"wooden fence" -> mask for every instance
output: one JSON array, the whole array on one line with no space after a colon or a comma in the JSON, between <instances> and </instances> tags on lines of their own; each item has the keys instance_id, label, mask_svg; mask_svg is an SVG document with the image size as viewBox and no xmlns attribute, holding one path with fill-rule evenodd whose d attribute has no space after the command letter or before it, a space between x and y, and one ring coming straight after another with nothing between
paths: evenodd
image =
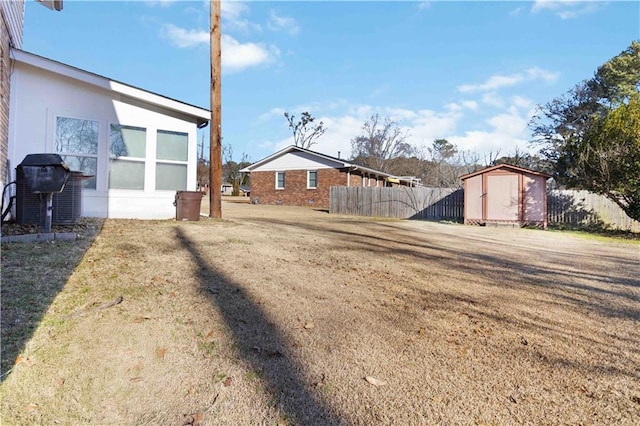
<instances>
[{"instance_id":1,"label":"wooden fence","mask_svg":"<svg viewBox=\"0 0 640 426\"><path fill-rule=\"evenodd\" d=\"M464 214L464 201L462 189L435 188L385 187L344 187L336 186L330 188L330 212L332 213L368 216L404 218L432 220L446 220L462 222Z\"/></svg>"},{"instance_id":2,"label":"wooden fence","mask_svg":"<svg viewBox=\"0 0 640 426\"><path fill-rule=\"evenodd\" d=\"M457 222L464 222L464 197L462 189L391 187L347 187L335 186L330 189L330 213L365 216L404 218L430 220L445 220ZM568 190L554 190L547 193L547 215L549 224L564 224L577 227L591 226L640 232L640 223L628 217L622 209L606 197L586 191Z\"/></svg>"},{"instance_id":3,"label":"wooden fence","mask_svg":"<svg viewBox=\"0 0 640 426\"><path fill-rule=\"evenodd\" d=\"M553 190L548 192L547 201L547 215L549 224L564 224L577 227L584 226L592 226L636 232L640 232L640 222L629 218L619 206L604 196L581 190Z\"/></svg>"}]
</instances>

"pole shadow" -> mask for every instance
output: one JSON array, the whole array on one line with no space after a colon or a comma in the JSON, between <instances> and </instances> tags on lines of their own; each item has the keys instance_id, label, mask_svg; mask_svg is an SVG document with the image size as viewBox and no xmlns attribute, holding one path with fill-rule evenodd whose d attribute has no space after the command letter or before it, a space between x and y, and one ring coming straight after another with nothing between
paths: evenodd
<instances>
[{"instance_id":1,"label":"pole shadow","mask_svg":"<svg viewBox=\"0 0 640 426\"><path fill-rule=\"evenodd\" d=\"M255 371L259 371L266 390L270 393L288 421L294 424L305 425L334 425L347 424L311 387L304 376L304 366L295 356L288 346L286 337L270 319L268 314L257 304L250 297L241 286L214 269L197 249L187 235L178 227L176 231L176 236L181 245L190 253L199 270L197 278L201 289L221 313L232 335L239 354Z\"/></svg>"}]
</instances>

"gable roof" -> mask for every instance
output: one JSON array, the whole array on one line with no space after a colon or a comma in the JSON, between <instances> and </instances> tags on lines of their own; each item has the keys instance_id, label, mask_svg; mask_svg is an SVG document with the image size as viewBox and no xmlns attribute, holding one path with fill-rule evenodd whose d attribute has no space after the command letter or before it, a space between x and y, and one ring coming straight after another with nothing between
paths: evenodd
<instances>
[{"instance_id":1,"label":"gable roof","mask_svg":"<svg viewBox=\"0 0 640 426\"><path fill-rule=\"evenodd\" d=\"M516 172L521 173L544 177L546 179L553 177L546 173L533 170L512 165L508 164L499 164L494 166L490 166L477 171L460 176L461 181L477 175L482 174L496 170L505 169Z\"/></svg>"},{"instance_id":2,"label":"gable roof","mask_svg":"<svg viewBox=\"0 0 640 426\"><path fill-rule=\"evenodd\" d=\"M193 120L199 128L206 127L211 117L211 112L208 110L127 84L47 58L18 49L12 49L12 59L16 61L94 86L120 95L126 98L167 109L186 116Z\"/></svg>"},{"instance_id":3,"label":"gable roof","mask_svg":"<svg viewBox=\"0 0 640 426\"><path fill-rule=\"evenodd\" d=\"M349 169L353 171L360 171L391 179L395 179L411 183L415 182L415 178L403 176L401 177L377 170L346 161L342 159L292 145L287 147L256 162L239 171L243 173L249 173L253 170L277 158L289 153L297 151L316 157L320 159L328 160L336 164L335 168L340 168Z\"/></svg>"}]
</instances>

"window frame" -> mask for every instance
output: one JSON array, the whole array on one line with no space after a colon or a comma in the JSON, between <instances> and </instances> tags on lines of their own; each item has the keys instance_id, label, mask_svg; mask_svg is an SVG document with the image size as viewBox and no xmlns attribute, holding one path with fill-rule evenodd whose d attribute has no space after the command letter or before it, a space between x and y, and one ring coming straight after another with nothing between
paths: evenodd
<instances>
[{"instance_id":1,"label":"window frame","mask_svg":"<svg viewBox=\"0 0 640 426\"><path fill-rule=\"evenodd\" d=\"M284 190L286 186L286 175L285 171L276 171L275 174L275 189L278 190ZM282 186L279 186L280 181L279 176L281 175L282 177Z\"/></svg>"},{"instance_id":2,"label":"window frame","mask_svg":"<svg viewBox=\"0 0 640 426\"><path fill-rule=\"evenodd\" d=\"M174 191L186 190L188 186L189 166L189 133L181 131L170 130L157 128L155 134L155 147L154 170L155 181L153 183L154 191ZM162 133L184 135L186 138L186 160L171 160L158 158L159 135ZM184 166L186 178L182 189L158 189L158 165L171 165Z\"/></svg>"},{"instance_id":3,"label":"window frame","mask_svg":"<svg viewBox=\"0 0 640 426\"><path fill-rule=\"evenodd\" d=\"M146 187L148 148L148 141L149 129L146 127L130 125L112 122L108 126L109 132L107 141L108 163L107 190L138 191L144 191ZM112 127L140 130L144 131L144 138L145 142L144 149L144 157L130 156L117 156L111 152L112 144L111 137L112 131ZM142 164L143 168L141 188L120 188L111 186L111 181L112 161L115 161L123 163L131 163Z\"/></svg>"},{"instance_id":4,"label":"window frame","mask_svg":"<svg viewBox=\"0 0 640 426\"><path fill-rule=\"evenodd\" d=\"M104 123L100 120L95 118L81 117L71 114L58 113L53 115L53 133L52 152L59 154L65 161L67 157L78 157L94 159L95 163L95 172L92 179L85 180L83 190L87 190L96 191L98 188L98 178L101 166L100 165L100 153L101 145L100 141L101 137L101 129ZM85 152L75 152L58 150L58 119L65 119L83 121L93 122L97 124L96 137L95 153ZM90 182L93 179L93 187L84 186L86 182ZM79 171L85 172L83 169Z\"/></svg>"},{"instance_id":5,"label":"window frame","mask_svg":"<svg viewBox=\"0 0 640 426\"><path fill-rule=\"evenodd\" d=\"M318 187L318 171L316 170L308 170L307 173L307 189L317 189ZM312 173L315 174L315 181L313 187L311 184L311 175Z\"/></svg>"}]
</instances>

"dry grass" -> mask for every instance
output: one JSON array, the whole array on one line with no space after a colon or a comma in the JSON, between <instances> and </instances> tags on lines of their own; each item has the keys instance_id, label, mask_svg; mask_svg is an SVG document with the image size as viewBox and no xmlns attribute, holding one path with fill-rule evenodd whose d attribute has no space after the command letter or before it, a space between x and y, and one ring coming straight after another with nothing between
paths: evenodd
<instances>
[{"instance_id":1,"label":"dry grass","mask_svg":"<svg viewBox=\"0 0 640 426\"><path fill-rule=\"evenodd\" d=\"M225 220L204 219L191 224L172 221L106 221L100 234L70 275L51 275L52 293L41 321L33 320L29 339L23 339L18 361L0 387L2 424L378 424L638 424L640 417L640 266L640 245L532 230L479 228L454 225L335 216L307 209L224 203ZM3 247L3 310L25 283L15 271L27 269L33 283L44 281L45 271L61 267L55 256L40 257L51 265L44 269L29 269L34 246L18 244ZM376 387L365 380L368 375L386 384ZM121 295L123 303L103 307Z\"/></svg>"}]
</instances>

